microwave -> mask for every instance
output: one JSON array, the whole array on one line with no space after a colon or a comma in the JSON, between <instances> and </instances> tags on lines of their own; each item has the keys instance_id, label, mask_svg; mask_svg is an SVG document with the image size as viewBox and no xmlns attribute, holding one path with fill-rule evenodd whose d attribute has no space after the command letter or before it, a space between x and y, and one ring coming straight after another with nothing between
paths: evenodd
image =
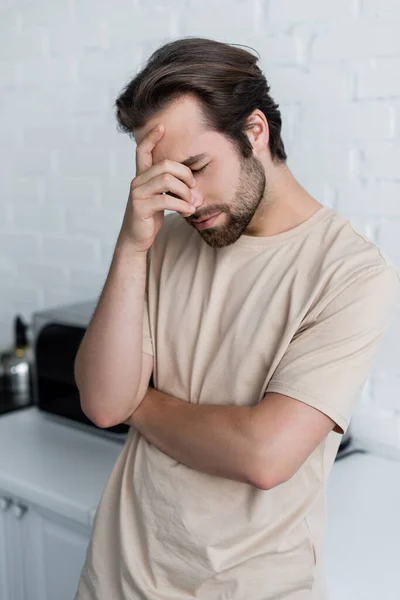
<instances>
[{"instance_id":1,"label":"microwave","mask_svg":"<svg viewBox=\"0 0 400 600\"><path fill-rule=\"evenodd\" d=\"M31 331L32 335L32 392L33 404L46 415L61 421L66 424L92 432L96 434L125 442L130 427L124 423L108 428L100 428L87 418L81 408L79 391L75 380L74 371L75 359L81 342L96 307L97 301L87 301L35 312L32 315Z\"/></svg>"}]
</instances>

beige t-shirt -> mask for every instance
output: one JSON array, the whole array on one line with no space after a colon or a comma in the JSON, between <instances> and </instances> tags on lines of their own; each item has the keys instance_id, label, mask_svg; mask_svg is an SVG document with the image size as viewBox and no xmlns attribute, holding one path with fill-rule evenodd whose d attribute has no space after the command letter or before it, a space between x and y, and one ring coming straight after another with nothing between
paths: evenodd
<instances>
[{"instance_id":1,"label":"beige t-shirt","mask_svg":"<svg viewBox=\"0 0 400 600\"><path fill-rule=\"evenodd\" d=\"M325 524L325 485L342 437L347 428L378 343L390 321L400 288L398 275L376 246L356 233L348 221L326 206L305 222L287 232L267 237L242 236L236 243L221 249L210 248L179 214L167 214L149 254L147 302L143 325L143 351L154 354L154 386L163 392L192 403L245 406L260 402L268 390L288 395L323 412L335 421L336 426L288 481L269 490L196 471L159 450L131 428L101 500L76 600L229 600L325 600L321 555Z\"/></svg>"}]
</instances>

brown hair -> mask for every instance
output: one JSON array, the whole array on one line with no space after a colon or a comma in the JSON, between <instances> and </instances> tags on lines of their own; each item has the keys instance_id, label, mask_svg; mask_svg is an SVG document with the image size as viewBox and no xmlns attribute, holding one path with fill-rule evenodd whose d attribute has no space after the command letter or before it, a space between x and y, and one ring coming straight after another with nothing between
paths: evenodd
<instances>
[{"instance_id":1,"label":"brown hair","mask_svg":"<svg viewBox=\"0 0 400 600\"><path fill-rule=\"evenodd\" d=\"M285 162L287 157L281 135L282 120L278 107L269 94L269 87L265 77L257 64L258 58L246 50L232 45L204 38L183 38L163 45L152 54L144 68L123 90L115 102L117 119L120 130L133 136L133 130L144 125L148 119L179 97L186 94L194 94L201 102L205 119L205 123L208 127L225 135L235 144L243 156L247 158L252 155L252 147L245 133L247 117L257 108L263 112L268 122L270 135L269 144L272 159L277 162Z\"/></svg>"}]
</instances>

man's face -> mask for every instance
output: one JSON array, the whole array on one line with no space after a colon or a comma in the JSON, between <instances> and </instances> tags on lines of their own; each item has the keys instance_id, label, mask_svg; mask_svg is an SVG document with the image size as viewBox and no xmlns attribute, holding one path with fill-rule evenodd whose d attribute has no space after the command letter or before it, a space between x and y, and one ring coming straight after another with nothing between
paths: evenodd
<instances>
[{"instance_id":1,"label":"man's face","mask_svg":"<svg viewBox=\"0 0 400 600\"><path fill-rule=\"evenodd\" d=\"M184 218L186 222L196 229L195 222L219 213L213 221L197 231L210 247L221 248L234 243L246 230L264 196L266 184L265 171L260 161L252 155L248 160L242 157L232 143L220 133L205 129L199 102L191 96L185 96L172 104L147 122L145 126L135 132L137 143L153 128L158 124L164 124L165 133L153 151L153 163L156 164L167 158L182 163L191 156L202 156L190 166L196 181L196 185L192 190L202 203L193 215Z\"/></svg>"}]
</instances>

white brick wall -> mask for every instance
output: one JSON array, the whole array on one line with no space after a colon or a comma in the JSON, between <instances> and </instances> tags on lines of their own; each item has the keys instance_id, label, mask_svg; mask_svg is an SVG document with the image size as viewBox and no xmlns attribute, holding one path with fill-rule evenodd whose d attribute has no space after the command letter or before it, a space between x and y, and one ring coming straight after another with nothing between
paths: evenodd
<instances>
[{"instance_id":1,"label":"white brick wall","mask_svg":"<svg viewBox=\"0 0 400 600\"><path fill-rule=\"evenodd\" d=\"M377 243L400 270L400 1L394 0L226 0L216 3L212 0L153 0L150 7L142 0L121 0L117 4L101 0L39 0L34 4L25 0L3 0L0 11L0 153L3 170L0 180L0 276L2 280L0 300L0 348L11 343L12 317L19 311L28 321L34 309L98 297L106 276L134 171L134 147L131 139L117 132L112 105L119 91L154 49L169 39L187 35L200 35L253 46L258 50L273 93L283 112L283 135L289 155L289 165L302 184L321 201L347 216L360 231ZM400 455L400 363L399 356L400 309L383 343L353 422L355 434L367 446Z\"/></svg>"}]
</instances>

